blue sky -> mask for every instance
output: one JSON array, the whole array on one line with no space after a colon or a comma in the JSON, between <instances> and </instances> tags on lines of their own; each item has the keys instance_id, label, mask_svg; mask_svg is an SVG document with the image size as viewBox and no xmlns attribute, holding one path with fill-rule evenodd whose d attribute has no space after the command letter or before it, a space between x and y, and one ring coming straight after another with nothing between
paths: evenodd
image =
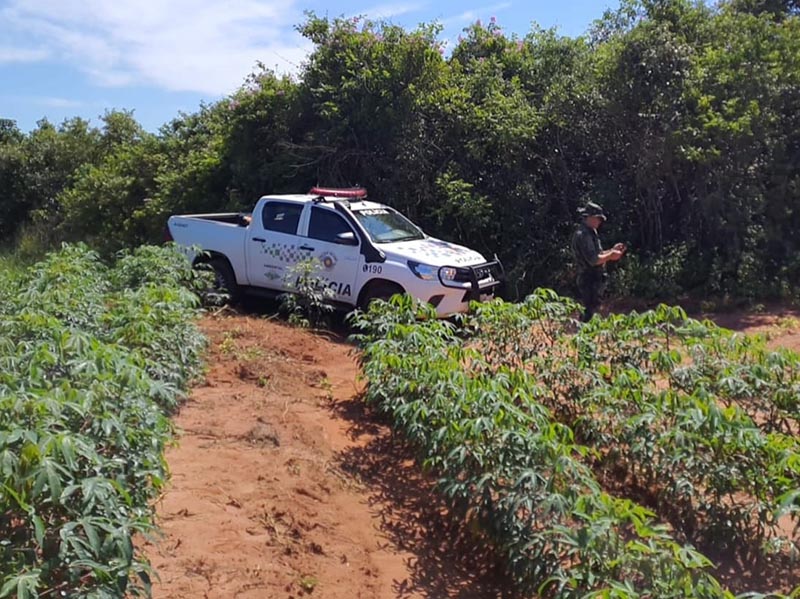
<instances>
[{"instance_id":1,"label":"blue sky","mask_svg":"<svg viewBox=\"0 0 800 599\"><path fill-rule=\"evenodd\" d=\"M0 118L12 118L24 132L34 128L37 120L44 117L55 123L74 115L96 121L109 108L132 109L136 118L151 132L181 112L194 112L202 101L212 102L236 90L258 60L280 72L296 72L311 47L293 28L304 20L303 11L312 10L321 16L360 15L384 19L410 28L421 22L439 21L444 27L442 38L454 42L463 28L478 19L487 21L494 15L505 31L526 34L533 21L544 27L556 27L564 35L579 36L604 10L618 6L618 0L391 0L386 1L353 0L334 3L317 0L81 0L0 0Z\"/></svg>"}]
</instances>

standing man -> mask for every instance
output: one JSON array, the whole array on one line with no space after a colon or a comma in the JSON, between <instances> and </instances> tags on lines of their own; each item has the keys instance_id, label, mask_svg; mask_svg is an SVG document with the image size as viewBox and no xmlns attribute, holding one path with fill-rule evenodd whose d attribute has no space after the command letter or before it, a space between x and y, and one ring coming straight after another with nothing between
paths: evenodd
<instances>
[{"instance_id":1,"label":"standing man","mask_svg":"<svg viewBox=\"0 0 800 599\"><path fill-rule=\"evenodd\" d=\"M605 266L606 262L614 262L622 258L626 250L625 244L618 243L610 250L603 251L597 230L607 220L602 208L597 204L590 202L584 207L577 211L582 218L582 223L573 235L571 245L578 271L577 282L580 297L585 309L582 319L583 322L588 322L600 306L601 297L607 275Z\"/></svg>"}]
</instances>

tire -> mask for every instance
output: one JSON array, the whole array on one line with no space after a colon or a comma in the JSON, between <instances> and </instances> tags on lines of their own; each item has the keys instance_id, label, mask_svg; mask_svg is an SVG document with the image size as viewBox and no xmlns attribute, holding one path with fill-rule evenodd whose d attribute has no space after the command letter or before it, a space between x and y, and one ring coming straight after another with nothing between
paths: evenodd
<instances>
[{"instance_id":1,"label":"tire","mask_svg":"<svg viewBox=\"0 0 800 599\"><path fill-rule=\"evenodd\" d=\"M212 259L207 263L214 273L214 280L212 288L208 295L220 297L218 295L225 294L228 298L227 302L232 304L237 302L241 297L241 291L236 281L235 275L227 259L219 257Z\"/></svg>"},{"instance_id":2,"label":"tire","mask_svg":"<svg viewBox=\"0 0 800 599\"><path fill-rule=\"evenodd\" d=\"M370 284L364 292L359 303L359 307L365 311L369 308L370 303L376 300L388 301L393 295L406 293L400 285L386 281L377 281Z\"/></svg>"}]
</instances>

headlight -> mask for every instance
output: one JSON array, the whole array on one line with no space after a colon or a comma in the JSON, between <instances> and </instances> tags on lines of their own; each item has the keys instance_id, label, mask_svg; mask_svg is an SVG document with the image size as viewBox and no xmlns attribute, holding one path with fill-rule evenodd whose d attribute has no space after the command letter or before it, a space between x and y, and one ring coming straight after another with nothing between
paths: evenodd
<instances>
[{"instance_id":1,"label":"headlight","mask_svg":"<svg viewBox=\"0 0 800 599\"><path fill-rule=\"evenodd\" d=\"M448 267L446 266L439 269L439 275L442 281L454 281L457 275L457 269L454 267Z\"/></svg>"},{"instance_id":2,"label":"headlight","mask_svg":"<svg viewBox=\"0 0 800 599\"><path fill-rule=\"evenodd\" d=\"M437 275L437 269L436 267L411 261L408 261L408 265L412 272L419 278L425 280L434 280Z\"/></svg>"}]
</instances>

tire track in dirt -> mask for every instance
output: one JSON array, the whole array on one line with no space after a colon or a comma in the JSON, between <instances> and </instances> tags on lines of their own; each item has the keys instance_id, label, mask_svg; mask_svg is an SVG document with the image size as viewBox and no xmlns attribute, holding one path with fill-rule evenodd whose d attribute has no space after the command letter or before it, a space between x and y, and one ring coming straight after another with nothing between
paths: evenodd
<instances>
[{"instance_id":1,"label":"tire track in dirt","mask_svg":"<svg viewBox=\"0 0 800 599\"><path fill-rule=\"evenodd\" d=\"M479 553L449 519L405 447L367 410L359 397L358 369L349 346L254 316L228 316L204 319L200 325L210 339L206 384L197 387L174 420L182 434L166 456L173 475L157 508L163 538L144 548L160 578L153 591L155 598L292 598L310 595L334 599L443 598L481 599L501 596L489 558Z\"/></svg>"}]
</instances>

